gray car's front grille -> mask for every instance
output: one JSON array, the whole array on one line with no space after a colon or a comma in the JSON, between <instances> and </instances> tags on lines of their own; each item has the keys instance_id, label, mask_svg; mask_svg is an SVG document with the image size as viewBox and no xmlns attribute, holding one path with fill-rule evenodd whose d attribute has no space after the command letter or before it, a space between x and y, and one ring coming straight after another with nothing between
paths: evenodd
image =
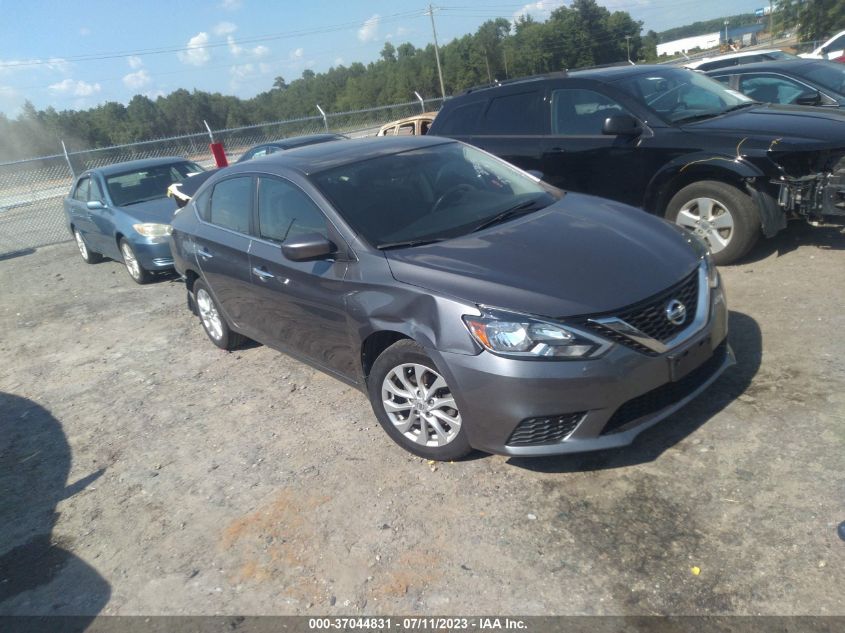
<instances>
[{"instance_id":1,"label":"gray car's front grille","mask_svg":"<svg viewBox=\"0 0 845 633\"><path fill-rule=\"evenodd\" d=\"M647 299L614 312L585 316L577 320L578 324L591 330L604 337L647 355L658 355L659 352L595 320L610 317L623 321L650 338L661 343L666 343L691 325L697 313L699 293L699 273L697 269L675 285ZM680 323L674 324L666 316L666 306L672 300L678 300L686 308L686 316Z\"/></svg>"},{"instance_id":2,"label":"gray car's front grille","mask_svg":"<svg viewBox=\"0 0 845 633\"><path fill-rule=\"evenodd\" d=\"M581 412L561 415L529 418L520 422L507 441L507 445L514 446L526 446L547 444L559 442L569 435L583 418L586 413Z\"/></svg>"}]
</instances>

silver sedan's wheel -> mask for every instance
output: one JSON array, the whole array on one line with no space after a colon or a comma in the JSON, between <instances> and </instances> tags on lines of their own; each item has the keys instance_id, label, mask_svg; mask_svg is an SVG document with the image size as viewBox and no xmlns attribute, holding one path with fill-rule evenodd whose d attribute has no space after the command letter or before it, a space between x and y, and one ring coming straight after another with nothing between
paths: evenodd
<instances>
[{"instance_id":1,"label":"silver sedan's wheel","mask_svg":"<svg viewBox=\"0 0 845 633\"><path fill-rule=\"evenodd\" d=\"M209 293L203 288L199 288L196 294L196 303L200 318L205 329L209 336L216 342L221 341L224 333L222 320Z\"/></svg>"},{"instance_id":2,"label":"silver sedan's wheel","mask_svg":"<svg viewBox=\"0 0 845 633\"><path fill-rule=\"evenodd\" d=\"M711 251L715 254L727 248L734 235L734 221L731 211L721 202L712 198L700 197L689 201L681 207L676 218L676 223L690 230L707 241L710 246Z\"/></svg>"},{"instance_id":3,"label":"silver sedan's wheel","mask_svg":"<svg viewBox=\"0 0 845 633\"><path fill-rule=\"evenodd\" d=\"M424 365L412 363L405 363L395 367L387 373L382 383L381 394L382 404L389 419L395 427L405 438L422 447L441 447L447 445L457 437L461 427L461 417L453 396L444 378L434 370Z\"/></svg>"}]
</instances>

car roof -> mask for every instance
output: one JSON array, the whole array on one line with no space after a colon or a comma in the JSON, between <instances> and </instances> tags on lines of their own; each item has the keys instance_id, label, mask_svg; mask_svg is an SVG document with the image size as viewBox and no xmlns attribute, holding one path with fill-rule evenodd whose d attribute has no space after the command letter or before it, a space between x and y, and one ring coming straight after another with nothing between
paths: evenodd
<instances>
[{"instance_id":1,"label":"car roof","mask_svg":"<svg viewBox=\"0 0 845 633\"><path fill-rule=\"evenodd\" d=\"M705 71L706 75L745 73L759 71L789 71L825 63L825 60L809 59L798 58L800 59L774 60L764 61L726 67Z\"/></svg>"},{"instance_id":2,"label":"car roof","mask_svg":"<svg viewBox=\"0 0 845 633\"><path fill-rule=\"evenodd\" d=\"M354 163L420 148L455 143L453 139L425 136L392 136L340 140L303 146L234 165L226 169L226 174L245 171L261 171L271 167L292 169L306 175L310 175L347 164Z\"/></svg>"},{"instance_id":3,"label":"car roof","mask_svg":"<svg viewBox=\"0 0 845 633\"><path fill-rule=\"evenodd\" d=\"M110 175L144 169L156 166L176 163L191 162L187 158L179 156L172 156L170 157L152 158L121 162L105 166L89 169L88 172L96 172L105 176Z\"/></svg>"},{"instance_id":4,"label":"car roof","mask_svg":"<svg viewBox=\"0 0 845 633\"><path fill-rule=\"evenodd\" d=\"M710 57L706 57L692 61L684 65L685 68L695 69L699 66L704 64L727 59L736 59L751 56L776 53L787 53L780 49L772 48L767 49L756 49L740 51L718 55Z\"/></svg>"},{"instance_id":5,"label":"car roof","mask_svg":"<svg viewBox=\"0 0 845 633\"><path fill-rule=\"evenodd\" d=\"M322 133L316 134L296 136L265 142L254 147L272 146L284 149L293 148L314 143L326 142L332 140L340 140L346 138L341 135L332 133Z\"/></svg>"}]
</instances>

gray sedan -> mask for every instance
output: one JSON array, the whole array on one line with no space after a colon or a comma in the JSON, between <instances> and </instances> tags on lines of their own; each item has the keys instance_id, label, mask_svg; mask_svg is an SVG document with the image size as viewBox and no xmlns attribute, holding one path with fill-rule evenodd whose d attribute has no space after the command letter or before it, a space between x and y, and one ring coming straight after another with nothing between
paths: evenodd
<instances>
[{"instance_id":1,"label":"gray sedan","mask_svg":"<svg viewBox=\"0 0 845 633\"><path fill-rule=\"evenodd\" d=\"M702 243L679 227L619 203L561 191L481 150L440 137L398 137L323 143L240 164L215 174L174 218L172 240L175 268L185 278L191 304L213 344L231 350L247 337L284 351L366 392L383 429L406 450L430 459L456 459L475 449L511 455L558 454L627 445L646 428L677 410L711 384L734 360L727 342L727 310L721 280Z\"/></svg>"}]
</instances>

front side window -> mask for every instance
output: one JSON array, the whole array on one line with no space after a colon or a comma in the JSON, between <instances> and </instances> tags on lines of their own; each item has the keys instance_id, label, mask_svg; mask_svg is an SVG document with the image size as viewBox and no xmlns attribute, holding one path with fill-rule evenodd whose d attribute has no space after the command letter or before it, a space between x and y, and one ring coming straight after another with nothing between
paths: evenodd
<instances>
[{"instance_id":1,"label":"front side window","mask_svg":"<svg viewBox=\"0 0 845 633\"><path fill-rule=\"evenodd\" d=\"M292 237L316 233L328 237L325 217L309 196L298 187L287 181L263 177L258 180L258 205L259 237L281 243Z\"/></svg>"},{"instance_id":2,"label":"front side window","mask_svg":"<svg viewBox=\"0 0 845 633\"><path fill-rule=\"evenodd\" d=\"M539 182L509 164L472 147L457 143L444 143L339 166L310 176L312 181L355 232L377 248L395 247L405 243L446 239L470 233L502 214L519 214L532 212L547 206L563 195L559 190Z\"/></svg>"},{"instance_id":3,"label":"front side window","mask_svg":"<svg viewBox=\"0 0 845 633\"><path fill-rule=\"evenodd\" d=\"M102 201L103 197L99 185L95 179L91 177L90 181L90 185L88 197L88 201Z\"/></svg>"},{"instance_id":4,"label":"front side window","mask_svg":"<svg viewBox=\"0 0 845 633\"><path fill-rule=\"evenodd\" d=\"M811 65L803 70L803 76L828 89L841 94L845 94L845 64L841 64L833 62L819 62Z\"/></svg>"},{"instance_id":5,"label":"front side window","mask_svg":"<svg viewBox=\"0 0 845 633\"><path fill-rule=\"evenodd\" d=\"M226 179L215 185L211 195L208 215L210 223L241 233L249 233L252 204L252 178L248 176Z\"/></svg>"},{"instance_id":6,"label":"front side window","mask_svg":"<svg viewBox=\"0 0 845 633\"><path fill-rule=\"evenodd\" d=\"M83 202L87 202L89 198L90 184L90 177L86 177L81 179L77 185L76 189L73 196L74 199Z\"/></svg>"},{"instance_id":7,"label":"front side window","mask_svg":"<svg viewBox=\"0 0 845 633\"><path fill-rule=\"evenodd\" d=\"M806 86L782 76L767 74L747 74L740 77L739 91L757 101L781 104L791 104L801 95L811 90Z\"/></svg>"},{"instance_id":8,"label":"front side window","mask_svg":"<svg viewBox=\"0 0 845 633\"><path fill-rule=\"evenodd\" d=\"M626 109L612 99L596 91L585 89L560 89L552 92L552 133L558 135L601 135L604 122L607 117L627 113Z\"/></svg>"},{"instance_id":9,"label":"front side window","mask_svg":"<svg viewBox=\"0 0 845 633\"><path fill-rule=\"evenodd\" d=\"M415 127L414 123L409 123L405 124L399 126L397 130L396 135L415 135Z\"/></svg>"}]
</instances>

